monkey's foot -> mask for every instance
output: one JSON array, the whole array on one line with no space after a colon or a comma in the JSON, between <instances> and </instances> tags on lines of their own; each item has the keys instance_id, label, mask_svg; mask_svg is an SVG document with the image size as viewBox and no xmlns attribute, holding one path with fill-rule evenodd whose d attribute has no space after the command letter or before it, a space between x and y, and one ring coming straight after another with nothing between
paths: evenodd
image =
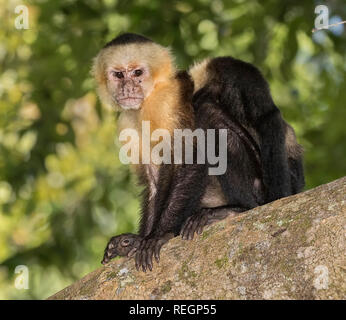
<instances>
[{"instance_id":1,"label":"monkey's foot","mask_svg":"<svg viewBox=\"0 0 346 320\"><path fill-rule=\"evenodd\" d=\"M135 253L139 247L142 239L139 235L128 233L117 236L112 237L106 246L103 259L101 263L104 264L108 263L112 259L117 256L125 256L132 257Z\"/></svg>"},{"instance_id":2,"label":"monkey's foot","mask_svg":"<svg viewBox=\"0 0 346 320\"><path fill-rule=\"evenodd\" d=\"M233 216L237 215L241 211L245 211L238 208L232 209L228 207L223 207L221 208L203 208L200 212L189 217L184 223L180 233L184 240L192 240L194 236L194 233L201 234L204 227L217 221L223 220L225 218L229 216Z\"/></svg>"},{"instance_id":3,"label":"monkey's foot","mask_svg":"<svg viewBox=\"0 0 346 320\"><path fill-rule=\"evenodd\" d=\"M136 253L135 260L136 270L140 270L141 266L144 273L148 269L152 272L153 262L153 255L158 263L160 259L160 251L163 245L175 236L173 233L168 233L161 237L143 239Z\"/></svg>"}]
</instances>

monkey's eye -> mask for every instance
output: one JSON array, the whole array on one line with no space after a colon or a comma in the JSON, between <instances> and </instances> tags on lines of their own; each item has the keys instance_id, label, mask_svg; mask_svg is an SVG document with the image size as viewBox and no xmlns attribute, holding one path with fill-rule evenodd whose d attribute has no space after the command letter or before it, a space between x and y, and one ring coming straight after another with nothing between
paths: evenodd
<instances>
[{"instance_id":1,"label":"monkey's eye","mask_svg":"<svg viewBox=\"0 0 346 320\"><path fill-rule=\"evenodd\" d=\"M113 72L113 75L118 78L120 79L124 77L123 73L121 72Z\"/></svg>"},{"instance_id":2,"label":"monkey's eye","mask_svg":"<svg viewBox=\"0 0 346 320\"><path fill-rule=\"evenodd\" d=\"M125 239L121 241L121 245L124 246L128 246L130 242L130 240L129 239Z\"/></svg>"},{"instance_id":3,"label":"monkey's eye","mask_svg":"<svg viewBox=\"0 0 346 320\"><path fill-rule=\"evenodd\" d=\"M137 77L141 76L143 73L143 71L139 69L138 69L134 71L134 75Z\"/></svg>"}]
</instances>

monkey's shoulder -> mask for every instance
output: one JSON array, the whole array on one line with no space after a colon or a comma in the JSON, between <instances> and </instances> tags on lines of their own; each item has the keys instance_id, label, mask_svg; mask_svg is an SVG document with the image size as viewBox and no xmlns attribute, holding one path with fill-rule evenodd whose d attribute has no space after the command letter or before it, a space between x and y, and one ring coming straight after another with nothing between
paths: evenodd
<instances>
[{"instance_id":1,"label":"monkey's shoulder","mask_svg":"<svg viewBox=\"0 0 346 320\"><path fill-rule=\"evenodd\" d=\"M183 70L176 71L175 78L178 82L180 89L181 94L182 92L182 99L185 101L190 101L192 97L194 90L194 84L193 80L191 76L187 71Z\"/></svg>"},{"instance_id":2,"label":"monkey's shoulder","mask_svg":"<svg viewBox=\"0 0 346 320\"><path fill-rule=\"evenodd\" d=\"M267 83L263 76L257 67L250 63L230 56L223 56L210 59L206 59L194 65L189 71L190 74L195 85L195 91L207 85L224 84L232 84L239 87L244 87L248 88L252 86L261 87L267 87Z\"/></svg>"}]
</instances>

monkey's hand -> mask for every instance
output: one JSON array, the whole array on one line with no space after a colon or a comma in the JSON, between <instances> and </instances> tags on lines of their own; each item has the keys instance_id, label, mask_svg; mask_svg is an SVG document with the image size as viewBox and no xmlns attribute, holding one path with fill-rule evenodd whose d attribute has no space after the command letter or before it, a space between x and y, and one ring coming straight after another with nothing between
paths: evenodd
<instances>
[{"instance_id":1,"label":"monkey's hand","mask_svg":"<svg viewBox=\"0 0 346 320\"><path fill-rule=\"evenodd\" d=\"M217 221L219 221L231 215L237 215L238 213L237 211L233 211L230 207L221 207L219 208L204 208L198 213L193 215L186 219L186 220L182 227L180 234L184 240L192 240L194 236L194 233L201 234L205 226ZM239 208L234 208L237 210Z\"/></svg>"},{"instance_id":2,"label":"monkey's hand","mask_svg":"<svg viewBox=\"0 0 346 320\"><path fill-rule=\"evenodd\" d=\"M175 236L173 233L166 233L164 236L160 237L144 238L141 242L140 246L136 253L135 260L136 270L140 270L141 266L144 273L148 269L152 272L153 262L153 256L155 256L156 261L159 262L160 258L160 251L163 245Z\"/></svg>"},{"instance_id":3,"label":"monkey's hand","mask_svg":"<svg viewBox=\"0 0 346 320\"><path fill-rule=\"evenodd\" d=\"M133 257L140 245L142 239L139 235L128 233L120 235L112 237L108 243L105 250L103 259L101 263L104 264L108 263L112 259L117 256L124 256Z\"/></svg>"}]
</instances>

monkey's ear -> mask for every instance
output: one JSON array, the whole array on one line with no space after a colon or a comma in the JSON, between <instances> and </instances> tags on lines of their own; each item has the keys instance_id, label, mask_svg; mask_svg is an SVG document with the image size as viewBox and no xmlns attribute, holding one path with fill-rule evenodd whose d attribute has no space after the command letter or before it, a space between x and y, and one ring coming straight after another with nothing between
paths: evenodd
<instances>
[{"instance_id":1,"label":"monkey's ear","mask_svg":"<svg viewBox=\"0 0 346 320\"><path fill-rule=\"evenodd\" d=\"M93 58L92 65L90 72L94 79L96 80L97 84L105 82L105 77L103 67L100 61L102 60L101 58L102 52L100 52L97 56Z\"/></svg>"},{"instance_id":2,"label":"monkey's ear","mask_svg":"<svg viewBox=\"0 0 346 320\"><path fill-rule=\"evenodd\" d=\"M109 108L114 109L115 107L118 111L119 110L119 106L117 106L114 102L107 89L107 83L105 71L105 68L103 52L101 51L97 56L93 58L92 68L91 68L90 72L96 84L96 90L101 102Z\"/></svg>"}]
</instances>

